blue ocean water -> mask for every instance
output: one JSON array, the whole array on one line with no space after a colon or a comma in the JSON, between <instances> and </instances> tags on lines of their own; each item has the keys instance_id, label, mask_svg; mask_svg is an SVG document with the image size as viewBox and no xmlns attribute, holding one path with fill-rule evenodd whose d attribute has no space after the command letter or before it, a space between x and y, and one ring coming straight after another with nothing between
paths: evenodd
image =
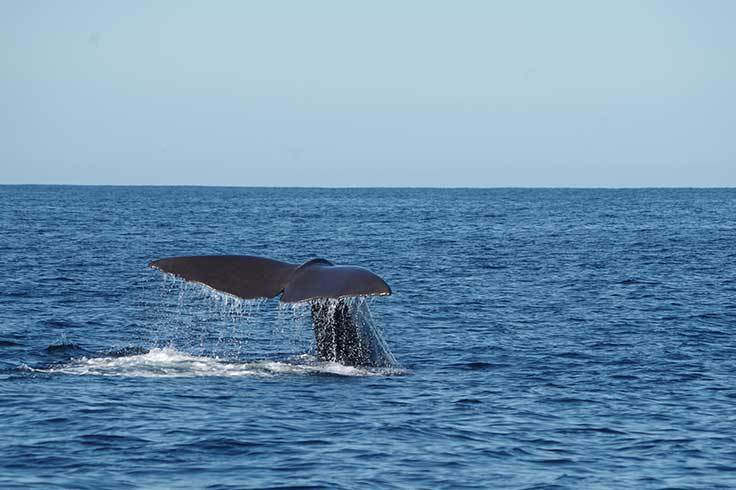
<instances>
[{"instance_id":1,"label":"blue ocean water","mask_svg":"<svg viewBox=\"0 0 736 490\"><path fill-rule=\"evenodd\" d=\"M1 186L0 195L0 488L559 488L736 488L736 189L567 190L563 189L314 189ZM395 294L370 301L370 308L399 364L391 369L353 368L316 361L310 328L303 308L279 305L278 301L238 301L163 276L145 265L154 258L193 254L251 254L297 263L316 257L367 267L387 279Z\"/></svg>"}]
</instances>

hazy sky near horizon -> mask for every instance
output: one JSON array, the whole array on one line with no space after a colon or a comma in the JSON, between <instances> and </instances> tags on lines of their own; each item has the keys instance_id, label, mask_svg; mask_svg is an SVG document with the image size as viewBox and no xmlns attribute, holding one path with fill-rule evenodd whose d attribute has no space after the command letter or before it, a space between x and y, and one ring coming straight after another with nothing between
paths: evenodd
<instances>
[{"instance_id":1,"label":"hazy sky near horizon","mask_svg":"<svg viewBox=\"0 0 736 490\"><path fill-rule=\"evenodd\" d=\"M153 184L321 186L736 186L736 1L458 1L191 1L70 1L0 0L0 183Z\"/></svg>"}]
</instances>

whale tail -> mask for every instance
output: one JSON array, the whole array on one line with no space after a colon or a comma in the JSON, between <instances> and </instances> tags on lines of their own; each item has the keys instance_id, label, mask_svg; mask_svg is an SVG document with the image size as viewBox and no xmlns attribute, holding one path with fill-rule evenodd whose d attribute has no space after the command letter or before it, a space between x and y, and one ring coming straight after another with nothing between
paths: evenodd
<instances>
[{"instance_id":1,"label":"whale tail","mask_svg":"<svg viewBox=\"0 0 736 490\"><path fill-rule=\"evenodd\" d=\"M192 282L202 283L214 289L234 295L244 299L271 298L281 295L281 301L292 303L324 298L338 298L354 296L391 295L391 289L383 279L364 268L352 266L337 266L324 259L313 259L301 265L297 265L265 258L252 256L184 256L160 259L150 262L149 266Z\"/></svg>"},{"instance_id":2,"label":"whale tail","mask_svg":"<svg viewBox=\"0 0 736 490\"><path fill-rule=\"evenodd\" d=\"M200 283L215 289L244 299L273 298L280 295L280 301L291 303L310 302L318 356L323 360L349 365L390 366L395 362L383 339L370 320L370 315L365 301L353 302L352 297L391 295L391 289L383 279L364 268L352 266L337 266L324 259L313 259L301 265L292 264L255 256L186 256L160 259L150 262L148 266L192 282Z\"/></svg>"}]
</instances>

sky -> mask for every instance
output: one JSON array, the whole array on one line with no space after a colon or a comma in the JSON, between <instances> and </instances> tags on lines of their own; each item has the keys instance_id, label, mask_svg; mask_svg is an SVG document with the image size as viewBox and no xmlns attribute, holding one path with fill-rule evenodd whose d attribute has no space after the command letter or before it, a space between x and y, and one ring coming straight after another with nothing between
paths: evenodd
<instances>
[{"instance_id":1,"label":"sky","mask_svg":"<svg viewBox=\"0 0 736 490\"><path fill-rule=\"evenodd\" d=\"M736 186L736 1L666 1L363 1L73 1L0 0L0 183L280 186L567 187Z\"/></svg>"}]
</instances>

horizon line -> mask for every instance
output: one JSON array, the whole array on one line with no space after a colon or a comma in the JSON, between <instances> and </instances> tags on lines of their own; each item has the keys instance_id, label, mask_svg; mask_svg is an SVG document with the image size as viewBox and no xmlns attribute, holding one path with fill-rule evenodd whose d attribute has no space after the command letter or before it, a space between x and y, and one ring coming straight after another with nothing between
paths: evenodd
<instances>
[{"instance_id":1,"label":"horizon line","mask_svg":"<svg viewBox=\"0 0 736 490\"><path fill-rule=\"evenodd\" d=\"M647 189L736 189L736 186L690 186L668 185L652 186L648 185L638 186L634 185L616 186L528 186L521 185L499 186L405 186L398 185L364 186L285 185L230 185L208 184L114 184L60 183L0 183L0 187L132 187L153 188L170 187L193 188L232 188L255 189L333 189L337 190L354 189L408 189L455 190L525 189L546 189L591 190L598 189L602 190Z\"/></svg>"}]
</instances>

